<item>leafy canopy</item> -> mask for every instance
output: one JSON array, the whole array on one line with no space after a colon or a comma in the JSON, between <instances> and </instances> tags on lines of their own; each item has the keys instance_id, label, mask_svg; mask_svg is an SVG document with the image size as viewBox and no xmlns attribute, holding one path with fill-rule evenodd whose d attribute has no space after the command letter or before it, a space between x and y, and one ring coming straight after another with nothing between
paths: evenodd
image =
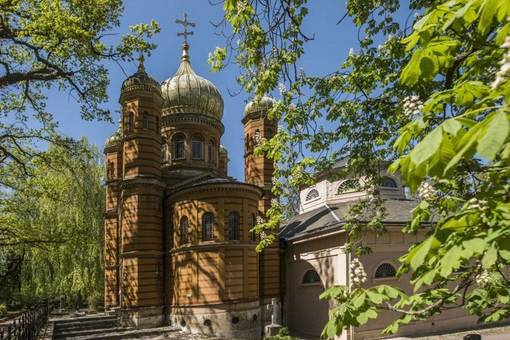
<instances>
[{"instance_id":1,"label":"leafy canopy","mask_svg":"<svg viewBox=\"0 0 510 340\"><path fill-rule=\"evenodd\" d=\"M303 22L311 9L306 0L270 1L226 0L224 4L225 19L233 29L225 47L211 55L213 69L221 69L232 53L243 70L238 82L257 97L279 88L281 98L269 115L280 122L279 132L258 149L277 163L275 193L281 197L281 202L274 202L265 222L255 228L273 236L260 244L261 249L277 237L278 226L287 213L281 203L294 202L298 187L313 184L313 173L327 171L334 162L349 155L347 171L363 176L374 199L357 204L351 210L346 226L349 236L349 248L356 256L370 253L362 241L367 232L383 233L384 206L376 188L380 180L377 168L382 160L393 160L392 171L399 171L413 193L427 187L428 192L412 213L411 221L403 232L416 232L434 216L435 221L429 236L402 256L398 275L410 274L413 290L410 294L390 286L337 286L327 290L321 297L337 301L322 336L331 338L350 326L361 326L387 309L398 313L396 319L385 329L385 333L396 333L401 325L438 314L447 309L462 307L485 323L508 318L510 297L508 269L510 258L510 142L510 111L508 103L510 98L510 2L503 0L410 1L406 9L396 0L374 1L348 0L346 15L359 27L360 43L358 52L351 52L340 68L324 76L307 75L306 70L300 70L300 58L306 55L306 42L314 37L302 31ZM368 211L375 217L368 223L361 223L359 217ZM409 17L401 16L408 9Z\"/></svg>"},{"instance_id":2,"label":"leafy canopy","mask_svg":"<svg viewBox=\"0 0 510 340\"><path fill-rule=\"evenodd\" d=\"M48 91L52 89L75 100L81 106L81 117L85 119L110 119L109 112L102 107L107 99L108 71L103 62L108 61L119 62L132 60L134 53L150 52L154 45L144 40L160 30L157 22L130 26L131 33L114 39L114 32L119 26L123 8L121 0L0 0L0 168L11 161L23 168L28 158L43 155L33 147L35 143L56 143L64 146L71 141L58 135L55 130L57 124L45 107Z\"/></svg>"},{"instance_id":3,"label":"leafy canopy","mask_svg":"<svg viewBox=\"0 0 510 340\"><path fill-rule=\"evenodd\" d=\"M0 256L22 261L15 282L1 281L2 291L10 291L13 302L31 301L36 298L62 296L69 300L76 299L78 295L99 299L103 293L103 219L102 212L104 208L103 167L99 151L85 140L81 140L74 149L52 146L45 153L44 158L36 158L26 165L34 176L25 176L21 170L13 165L8 166L1 175L15 190L4 192L0 198Z\"/></svg>"}]
</instances>

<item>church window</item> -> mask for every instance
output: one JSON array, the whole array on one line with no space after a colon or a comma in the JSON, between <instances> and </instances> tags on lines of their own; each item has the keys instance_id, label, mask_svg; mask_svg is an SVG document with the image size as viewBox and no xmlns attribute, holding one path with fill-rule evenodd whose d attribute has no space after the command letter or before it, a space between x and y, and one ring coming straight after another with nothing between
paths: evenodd
<instances>
[{"instance_id":1,"label":"church window","mask_svg":"<svg viewBox=\"0 0 510 340\"><path fill-rule=\"evenodd\" d=\"M200 137L196 136L195 135L192 139L191 145L192 147L192 159L203 159L202 145L202 141Z\"/></svg>"},{"instance_id":2,"label":"church window","mask_svg":"<svg viewBox=\"0 0 510 340\"><path fill-rule=\"evenodd\" d=\"M180 221L180 238L181 244L184 244L188 243L188 226L189 228L188 219L186 216L183 216Z\"/></svg>"},{"instance_id":3,"label":"church window","mask_svg":"<svg viewBox=\"0 0 510 340\"><path fill-rule=\"evenodd\" d=\"M389 177L383 177L382 180L382 187L389 188L397 188L398 186L395 180Z\"/></svg>"},{"instance_id":4,"label":"church window","mask_svg":"<svg viewBox=\"0 0 510 340\"><path fill-rule=\"evenodd\" d=\"M337 194L342 194L356 191L358 187L358 181L354 179L347 179L340 183L337 190Z\"/></svg>"},{"instance_id":5,"label":"church window","mask_svg":"<svg viewBox=\"0 0 510 340\"><path fill-rule=\"evenodd\" d=\"M159 117L156 117L156 132L159 133L160 131L160 122Z\"/></svg>"},{"instance_id":6,"label":"church window","mask_svg":"<svg viewBox=\"0 0 510 340\"><path fill-rule=\"evenodd\" d=\"M236 212L231 212L228 216L228 239L231 240L239 240L240 238L239 214Z\"/></svg>"},{"instance_id":7,"label":"church window","mask_svg":"<svg viewBox=\"0 0 510 340\"><path fill-rule=\"evenodd\" d=\"M250 229L251 229L257 224L256 222L256 218L255 214L251 214ZM256 242L257 240L257 236L255 232L254 231L250 231L250 239L252 242Z\"/></svg>"},{"instance_id":8,"label":"church window","mask_svg":"<svg viewBox=\"0 0 510 340\"><path fill-rule=\"evenodd\" d=\"M315 189L313 189L309 191L306 196L305 201L309 201L315 199L319 197L319 192Z\"/></svg>"},{"instance_id":9,"label":"church window","mask_svg":"<svg viewBox=\"0 0 510 340\"><path fill-rule=\"evenodd\" d=\"M112 179L115 177L115 166L114 162L110 161L108 164L108 176L111 180Z\"/></svg>"},{"instance_id":10,"label":"church window","mask_svg":"<svg viewBox=\"0 0 510 340\"><path fill-rule=\"evenodd\" d=\"M202 222L202 240L204 241L208 241L213 240L214 236L214 218L212 213L207 212L203 215Z\"/></svg>"},{"instance_id":11,"label":"church window","mask_svg":"<svg viewBox=\"0 0 510 340\"><path fill-rule=\"evenodd\" d=\"M319 283L321 282L319 274L314 270L307 270L302 279L302 284L310 284Z\"/></svg>"},{"instance_id":12,"label":"church window","mask_svg":"<svg viewBox=\"0 0 510 340\"><path fill-rule=\"evenodd\" d=\"M389 263L382 263L376 270L375 274L375 278L386 278L395 277L396 275L396 269Z\"/></svg>"},{"instance_id":13,"label":"church window","mask_svg":"<svg viewBox=\"0 0 510 340\"><path fill-rule=\"evenodd\" d=\"M257 129L254 134L254 139L255 145L259 145L261 140L260 130L258 129Z\"/></svg>"},{"instance_id":14,"label":"church window","mask_svg":"<svg viewBox=\"0 0 510 340\"><path fill-rule=\"evenodd\" d=\"M126 124L126 128L128 132L132 132L134 128L134 113L132 112L131 111L128 115L127 123Z\"/></svg>"},{"instance_id":15,"label":"church window","mask_svg":"<svg viewBox=\"0 0 510 340\"><path fill-rule=\"evenodd\" d=\"M184 159L185 157L185 139L184 135L180 134L177 135L173 137L173 155L174 159Z\"/></svg>"},{"instance_id":16,"label":"church window","mask_svg":"<svg viewBox=\"0 0 510 340\"><path fill-rule=\"evenodd\" d=\"M208 154L209 160L211 163L215 163L217 158L216 155L216 149L215 144L213 140L210 140L208 143Z\"/></svg>"},{"instance_id":17,"label":"church window","mask_svg":"<svg viewBox=\"0 0 510 340\"><path fill-rule=\"evenodd\" d=\"M149 129L149 116L147 112L144 112L142 115L142 123L143 129Z\"/></svg>"}]
</instances>

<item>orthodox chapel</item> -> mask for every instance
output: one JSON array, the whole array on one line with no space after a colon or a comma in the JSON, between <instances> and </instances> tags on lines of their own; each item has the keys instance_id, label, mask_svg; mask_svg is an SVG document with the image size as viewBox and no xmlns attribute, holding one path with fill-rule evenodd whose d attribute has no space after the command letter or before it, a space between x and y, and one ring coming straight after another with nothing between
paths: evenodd
<instances>
[{"instance_id":1,"label":"orthodox chapel","mask_svg":"<svg viewBox=\"0 0 510 340\"><path fill-rule=\"evenodd\" d=\"M225 131L222 122L224 102L217 88L208 80L196 74L192 68L188 43L184 40L180 64L175 74L160 84L147 73L141 59L137 72L125 79L120 90L121 118L119 128L107 141L104 150L107 168L105 226L105 309L118 309L123 323L139 327L147 327L171 324L193 331L216 334L229 338L260 338L261 318L267 318L267 307L272 298L280 298L280 248L275 244L259 254L255 252L256 238L250 231L259 216L263 215L270 205L273 164L267 158L253 154L254 148L261 138L270 138L278 126L266 116L274 101L268 97L248 104L239 115L244 125L245 151L245 183L229 177L227 172L228 154L220 139Z\"/></svg>"},{"instance_id":2,"label":"orthodox chapel","mask_svg":"<svg viewBox=\"0 0 510 340\"><path fill-rule=\"evenodd\" d=\"M397 277L398 259L410 246L424 239L431 225L426 225L415 234L405 234L401 232L418 200L409 196L399 175L389 173L383 163L380 170L382 181L378 189L386 210L383 222L387 232L381 235L368 232L362 241L371 247L373 253L356 258L347 249L346 216L351 206L360 200L372 199L370 191L356 189L360 180L354 173L334 180L318 174L314 186L301 189L299 213L284 223L279 230L279 240L260 253L255 252L257 237L249 231L266 212L272 199L271 189L274 164L262 155L254 154L254 149L263 138L269 138L276 132L277 124L266 116L275 101L268 97L249 102L238 116L244 126L244 150L245 180L241 182L227 175L228 152L220 143L225 128L222 124L224 101L214 84L193 72L185 29L180 63L174 75L160 84L147 73L141 59L137 72L125 79L120 90L121 117L119 128L106 142L104 150L106 161L105 260L105 309L117 312L123 324L141 328L171 325L192 333L212 334L227 339L261 339L264 326L285 325L294 334L311 339L319 338L333 303L319 299L319 294L332 285L360 286L367 287L382 283L410 290L409 277ZM400 336L424 335L474 327L477 321L457 308L436 317L401 327ZM357 328L346 329L338 339L376 339L395 315L385 311L381 317ZM344 173L346 161L341 159L331 170ZM364 273L361 278L352 275L354 270ZM194 26L185 19L184 26ZM368 211L365 222L371 221Z\"/></svg>"}]
</instances>

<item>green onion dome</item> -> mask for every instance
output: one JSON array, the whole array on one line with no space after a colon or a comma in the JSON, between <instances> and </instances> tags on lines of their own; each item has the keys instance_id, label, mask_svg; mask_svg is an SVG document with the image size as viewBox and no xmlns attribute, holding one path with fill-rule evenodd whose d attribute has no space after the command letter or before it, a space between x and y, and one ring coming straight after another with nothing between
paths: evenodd
<instances>
[{"instance_id":1,"label":"green onion dome","mask_svg":"<svg viewBox=\"0 0 510 340\"><path fill-rule=\"evenodd\" d=\"M143 61L143 57L141 57L137 72L125 79L122 85L121 89L121 93L132 91L144 91L155 92L160 94L161 92L160 84L154 79L146 73Z\"/></svg>"},{"instance_id":2,"label":"green onion dome","mask_svg":"<svg viewBox=\"0 0 510 340\"><path fill-rule=\"evenodd\" d=\"M244 116L246 116L252 113L264 111L268 111L274 105L275 101L274 99L268 96L264 96L257 102L253 100L249 102L248 103L245 107L244 112Z\"/></svg>"},{"instance_id":3,"label":"green onion dome","mask_svg":"<svg viewBox=\"0 0 510 340\"><path fill-rule=\"evenodd\" d=\"M174 76L163 82L161 89L163 100L163 114L168 113L172 114L177 113L196 113L206 115L221 120L223 114L224 104L222 96L212 82L196 74L192 69L188 53L189 45L183 44L183 53L180 66Z\"/></svg>"}]
</instances>

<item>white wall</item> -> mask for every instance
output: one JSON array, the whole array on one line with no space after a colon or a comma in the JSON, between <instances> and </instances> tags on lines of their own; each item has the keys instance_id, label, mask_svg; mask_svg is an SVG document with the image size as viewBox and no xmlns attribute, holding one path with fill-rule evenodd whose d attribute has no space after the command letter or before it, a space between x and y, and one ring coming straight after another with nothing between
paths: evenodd
<instances>
[{"instance_id":1,"label":"white wall","mask_svg":"<svg viewBox=\"0 0 510 340\"><path fill-rule=\"evenodd\" d=\"M328 179L317 182L314 186L301 190L300 195L300 206L299 213L304 213L318 208L326 204L335 204L360 200L370 197L367 191L349 192L338 194L338 188L342 183L349 179L342 179L331 182ZM380 177L389 177L395 181L398 187L394 188L380 187L381 197L389 199L405 199L404 188L400 174L390 174L385 170L381 170ZM308 201L306 201L306 197L311 190L316 189L319 193L319 197Z\"/></svg>"}]
</instances>

